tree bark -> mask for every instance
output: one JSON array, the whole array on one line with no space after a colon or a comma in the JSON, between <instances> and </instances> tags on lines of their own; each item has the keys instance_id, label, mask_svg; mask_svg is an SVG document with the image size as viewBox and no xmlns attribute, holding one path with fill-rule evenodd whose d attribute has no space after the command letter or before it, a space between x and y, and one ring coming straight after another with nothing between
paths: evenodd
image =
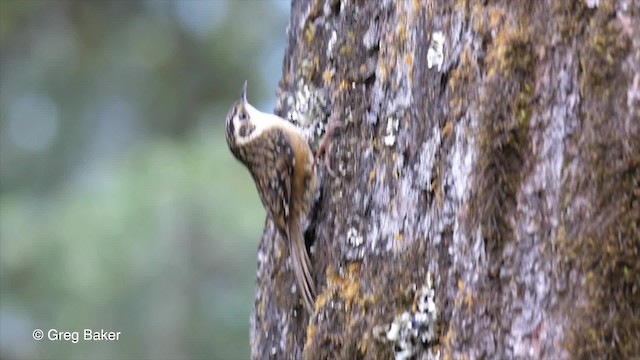
<instances>
[{"instance_id":1,"label":"tree bark","mask_svg":"<svg viewBox=\"0 0 640 360\"><path fill-rule=\"evenodd\" d=\"M421 1L293 0L286 53L276 112L313 134L339 122L323 157L334 176L322 164L320 192L307 234L319 294L313 315L306 314L300 303L286 247L269 219L259 248L256 298L250 329L253 358L333 359L416 358L631 358L640 354L640 4L636 1Z\"/></svg>"}]
</instances>

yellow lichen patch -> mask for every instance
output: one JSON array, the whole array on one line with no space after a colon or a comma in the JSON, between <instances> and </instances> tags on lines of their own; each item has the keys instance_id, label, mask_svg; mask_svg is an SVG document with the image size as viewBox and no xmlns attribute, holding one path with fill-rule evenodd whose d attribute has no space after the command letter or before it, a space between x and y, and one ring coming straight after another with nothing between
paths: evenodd
<instances>
[{"instance_id":1,"label":"yellow lichen patch","mask_svg":"<svg viewBox=\"0 0 640 360\"><path fill-rule=\"evenodd\" d=\"M344 91L348 89L349 84L346 80L342 80L340 83L338 91Z\"/></svg>"},{"instance_id":2,"label":"yellow lichen patch","mask_svg":"<svg viewBox=\"0 0 640 360\"><path fill-rule=\"evenodd\" d=\"M312 44L315 37L315 25L311 22L307 24L307 25L304 32L304 39L307 44Z\"/></svg>"},{"instance_id":3,"label":"yellow lichen patch","mask_svg":"<svg viewBox=\"0 0 640 360\"><path fill-rule=\"evenodd\" d=\"M311 322L307 328L306 335L306 339L305 343L304 348L308 348L312 346L313 344L313 339L315 332L315 326L314 322Z\"/></svg>"},{"instance_id":4,"label":"yellow lichen patch","mask_svg":"<svg viewBox=\"0 0 640 360\"><path fill-rule=\"evenodd\" d=\"M403 242L403 235L400 233L396 233L395 237L395 241L399 243Z\"/></svg>"},{"instance_id":5,"label":"yellow lichen patch","mask_svg":"<svg viewBox=\"0 0 640 360\"><path fill-rule=\"evenodd\" d=\"M333 71L332 71L328 69L323 72L323 78L325 85L326 86L328 86L330 84L333 77Z\"/></svg>"},{"instance_id":6,"label":"yellow lichen patch","mask_svg":"<svg viewBox=\"0 0 640 360\"><path fill-rule=\"evenodd\" d=\"M471 19L473 26L473 30L476 32L484 32L485 30L486 23L485 8L481 5L477 3L473 7L471 13Z\"/></svg>"},{"instance_id":7,"label":"yellow lichen patch","mask_svg":"<svg viewBox=\"0 0 640 360\"><path fill-rule=\"evenodd\" d=\"M524 72L530 70L533 59L530 47L530 28L528 24L524 23L520 23L514 26L505 26L500 29L494 40L493 45L488 50L487 58L488 72L488 79L491 80L498 73L508 78L519 72Z\"/></svg>"},{"instance_id":8,"label":"yellow lichen patch","mask_svg":"<svg viewBox=\"0 0 640 360\"><path fill-rule=\"evenodd\" d=\"M408 78L410 85L413 78L413 55L411 54L405 54L404 58L404 62L407 66L409 69L409 76Z\"/></svg>"},{"instance_id":9,"label":"yellow lichen patch","mask_svg":"<svg viewBox=\"0 0 640 360\"><path fill-rule=\"evenodd\" d=\"M343 288L343 296L345 303L345 307L347 311L352 307L353 302L357 299L357 295L359 294L359 282L352 277L348 281Z\"/></svg>"},{"instance_id":10,"label":"yellow lichen patch","mask_svg":"<svg viewBox=\"0 0 640 360\"><path fill-rule=\"evenodd\" d=\"M407 66L412 67L413 65L413 56L410 54L406 54L404 57L404 61Z\"/></svg>"},{"instance_id":11,"label":"yellow lichen patch","mask_svg":"<svg viewBox=\"0 0 640 360\"><path fill-rule=\"evenodd\" d=\"M351 308L358 296L360 291L359 275L360 267L360 263L350 263L344 273L344 276L341 276L334 271L333 267L328 267L326 271L327 279L327 286L338 298L343 300L347 311Z\"/></svg>"},{"instance_id":12,"label":"yellow lichen patch","mask_svg":"<svg viewBox=\"0 0 640 360\"><path fill-rule=\"evenodd\" d=\"M328 266L325 271L325 275L327 280L327 290L328 288L327 294L328 292L333 290L336 285L340 283L340 278L332 266Z\"/></svg>"},{"instance_id":13,"label":"yellow lichen patch","mask_svg":"<svg viewBox=\"0 0 640 360\"><path fill-rule=\"evenodd\" d=\"M488 14L489 22L489 27L493 29L498 28L502 23L505 14L503 10L498 8L494 8L489 10Z\"/></svg>"},{"instance_id":14,"label":"yellow lichen patch","mask_svg":"<svg viewBox=\"0 0 640 360\"><path fill-rule=\"evenodd\" d=\"M351 55L352 51L352 47L348 45L342 45L339 50L339 54L342 56L347 56Z\"/></svg>"},{"instance_id":15,"label":"yellow lichen patch","mask_svg":"<svg viewBox=\"0 0 640 360\"><path fill-rule=\"evenodd\" d=\"M406 23L406 18L405 16L401 16L399 20L398 24L396 27L396 39L397 43L401 44L405 43L408 37L407 38Z\"/></svg>"},{"instance_id":16,"label":"yellow lichen patch","mask_svg":"<svg viewBox=\"0 0 640 360\"><path fill-rule=\"evenodd\" d=\"M451 121L447 121L447 122L444 127L441 134L441 139L444 139L453 129L453 124Z\"/></svg>"},{"instance_id":17,"label":"yellow lichen patch","mask_svg":"<svg viewBox=\"0 0 640 360\"><path fill-rule=\"evenodd\" d=\"M443 337L442 335L441 342L441 346L447 350L443 352L443 360L447 360L451 359L451 355L452 351L451 346L451 340L453 336L453 326L450 322L446 332Z\"/></svg>"},{"instance_id":18,"label":"yellow lichen patch","mask_svg":"<svg viewBox=\"0 0 640 360\"><path fill-rule=\"evenodd\" d=\"M413 3L413 7L414 17L420 11L422 7L421 0L414 0Z\"/></svg>"},{"instance_id":19,"label":"yellow lichen patch","mask_svg":"<svg viewBox=\"0 0 640 360\"><path fill-rule=\"evenodd\" d=\"M323 290L318 296L316 299L315 304L315 309L317 310L323 307L324 307L328 300L328 296L329 296L327 291L323 291L326 289L324 287Z\"/></svg>"},{"instance_id":20,"label":"yellow lichen patch","mask_svg":"<svg viewBox=\"0 0 640 360\"><path fill-rule=\"evenodd\" d=\"M376 177L376 172L374 168L369 174L368 181L368 188L370 189L372 184Z\"/></svg>"}]
</instances>

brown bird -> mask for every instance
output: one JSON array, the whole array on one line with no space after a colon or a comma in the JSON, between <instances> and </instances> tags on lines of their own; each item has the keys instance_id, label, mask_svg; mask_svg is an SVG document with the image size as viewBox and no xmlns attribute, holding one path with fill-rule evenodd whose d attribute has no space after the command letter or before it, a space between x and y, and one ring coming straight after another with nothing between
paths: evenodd
<instances>
[{"instance_id":1,"label":"brown bird","mask_svg":"<svg viewBox=\"0 0 640 360\"><path fill-rule=\"evenodd\" d=\"M309 145L296 126L276 115L261 112L248 103L246 96L246 80L241 91L241 98L233 104L226 117L226 139L230 150L237 159L246 166L253 178L263 205L277 227L281 236L286 240L292 261L294 274L306 309L309 313L313 312L316 293L314 280L311 274L312 266L305 246L303 234L303 223L307 218L316 188L316 175L314 169L314 157Z\"/></svg>"}]
</instances>

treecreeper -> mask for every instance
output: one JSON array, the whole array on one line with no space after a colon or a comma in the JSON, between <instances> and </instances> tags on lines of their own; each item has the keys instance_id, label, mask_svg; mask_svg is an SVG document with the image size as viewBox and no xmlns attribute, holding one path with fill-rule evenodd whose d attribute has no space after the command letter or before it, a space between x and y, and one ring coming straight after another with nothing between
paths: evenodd
<instances>
[{"instance_id":1,"label":"treecreeper","mask_svg":"<svg viewBox=\"0 0 640 360\"><path fill-rule=\"evenodd\" d=\"M240 99L231 106L226 118L226 141L231 152L249 171L254 181L263 205L287 244L298 289L306 309L309 313L313 312L316 293L315 284L312 275L312 265L304 242L303 227L308 216L317 184L313 153L307 141L298 127L292 123L276 115L262 112L253 107L247 100L245 80L241 93Z\"/></svg>"}]
</instances>

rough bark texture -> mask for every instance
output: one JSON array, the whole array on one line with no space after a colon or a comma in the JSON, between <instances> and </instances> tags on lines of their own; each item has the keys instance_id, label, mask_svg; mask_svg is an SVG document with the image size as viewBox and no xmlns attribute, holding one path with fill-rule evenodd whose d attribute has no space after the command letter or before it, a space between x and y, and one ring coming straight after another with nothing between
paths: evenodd
<instances>
[{"instance_id":1,"label":"rough bark texture","mask_svg":"<svg viewBox=\"0 0 640 360\"><path fill-rule=\"evenodd\" d=\"M337 176L324 175L307 239L312 244L312 260L319 292L315 312L309 317L300 304L286 247L268 219L259 251L256 301L250 329L254 358L364 359L410 356L452 358L631 358L640 355L640 4L636 1L415 1L293 0L278 112L311 132L322 129L331 113L343 123L335 132L325 156ZM437 338L425 340L425 328L420 326L424 312L437 315ZM443 62L438 64L438 36L443 34ZM425 311L425 297L435 298L435 307Z\"/></svg>"}]
</instances>

